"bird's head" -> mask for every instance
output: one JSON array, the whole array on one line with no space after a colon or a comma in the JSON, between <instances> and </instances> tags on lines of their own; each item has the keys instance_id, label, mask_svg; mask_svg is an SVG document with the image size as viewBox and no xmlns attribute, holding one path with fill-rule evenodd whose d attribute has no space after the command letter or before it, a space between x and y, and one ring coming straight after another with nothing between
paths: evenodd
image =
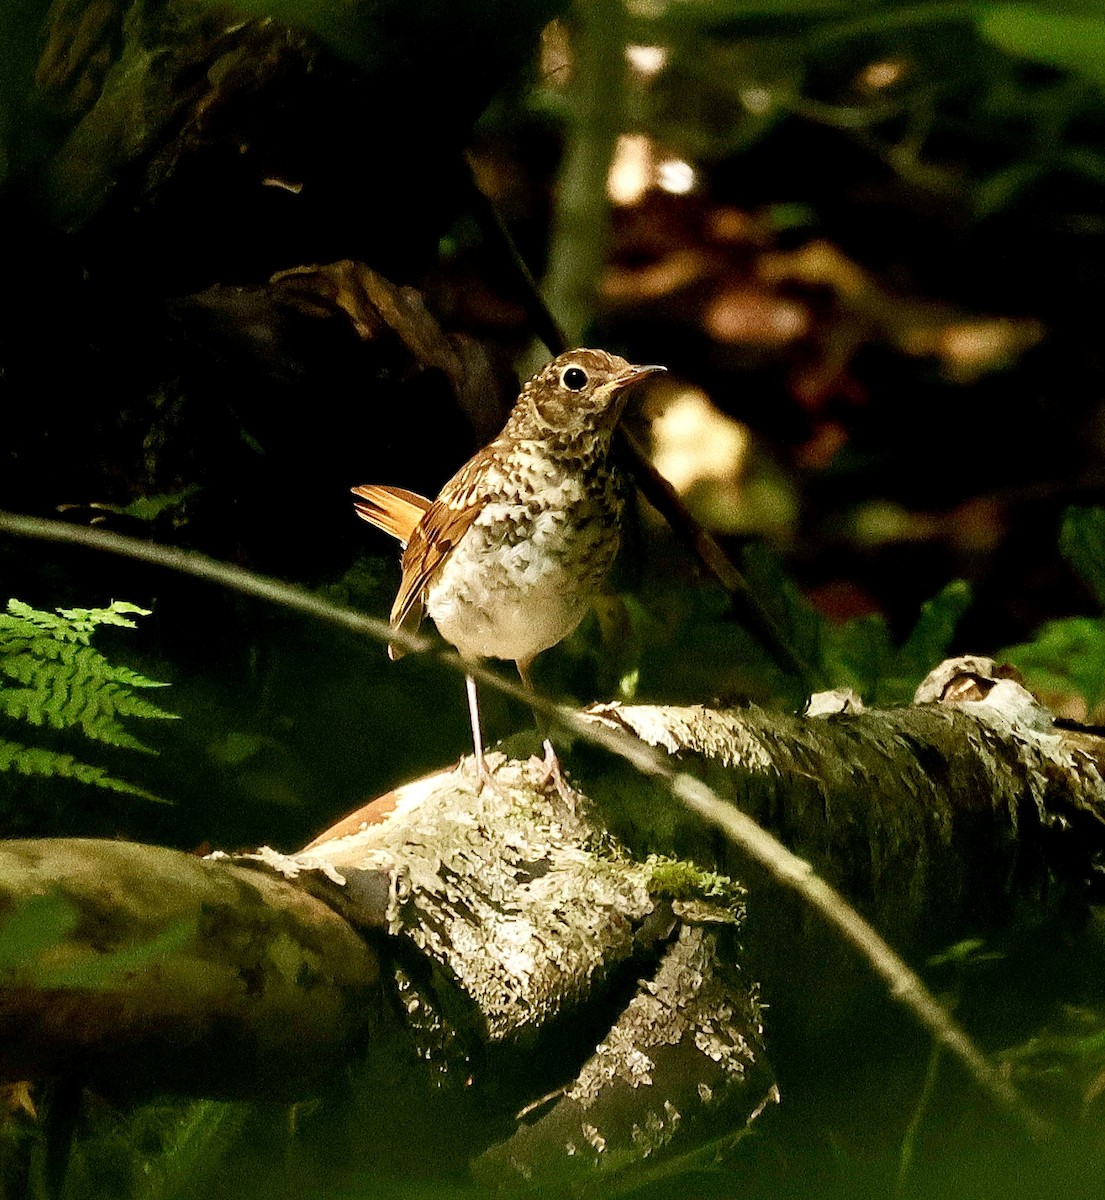
<instances>
[{"instance_id":1,"label":"bird's head","mask_svg":"<svg viewBox=\"0 0 1105 1200\"><path fill-rule=\"evenodd\" d=\"M572 441L577 437L609 435L617 424L632 386L648 376L666 370L660 366L637 366L618 356L599 350L583 348L567 352L550 361L524 385L510 420L514 433L527 437L557 437Z\"/></svg>"}]
</instances>

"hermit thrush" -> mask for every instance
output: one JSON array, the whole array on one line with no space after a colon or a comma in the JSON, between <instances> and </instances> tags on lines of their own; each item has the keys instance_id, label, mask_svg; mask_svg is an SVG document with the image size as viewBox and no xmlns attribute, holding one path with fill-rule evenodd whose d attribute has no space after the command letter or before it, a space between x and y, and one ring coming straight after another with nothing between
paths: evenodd
<instances>
[{"instance_id":1,"label":"hermit thrush","mask_svg":"<svg viewBox=\"0 0 1105 1200\"><path fill-rule=\"evenodd\" d=\"M414 631L426 613L466 661L487 657L514 661L524 684L530 688L529 668L536 655L567 637L580 623L619 550L623 487L610 457L611 439L631 386L664 367L635 365L600 350L580 349L559 355L525 384L502 432L455 473L433 502L405 489L383 485L354 486L357 515L403 541L402 580L391 614L392 627ZM484 758L475 681L466 676L476 764L480 783L492 782ZM552 745L545 741L547 775L562 782ZM395 660L403 651L393 644L388 653Z\"/></svg>"}]
</instances>

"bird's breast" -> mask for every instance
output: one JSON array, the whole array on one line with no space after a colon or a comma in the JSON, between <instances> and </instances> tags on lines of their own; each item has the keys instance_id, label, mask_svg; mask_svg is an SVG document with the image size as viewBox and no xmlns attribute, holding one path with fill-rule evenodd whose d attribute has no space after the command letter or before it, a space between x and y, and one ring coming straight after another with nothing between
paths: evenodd
<instances>
[{"instance_id":1,"label":"bird's breast","mask_svg":"<svg viewBox=\"0 0 1105 1200\"><path fill-rule=\"evenodd\" d=\"M619 547L622 497L618 481L609 470L586 472L553 469L540 462L510 472L498 467L488 477L488 497L480 513L426 587L425 606L443 636L465 655L526 660L563 639L577 627L610 567Z\"/></svg>"}]
</instances>

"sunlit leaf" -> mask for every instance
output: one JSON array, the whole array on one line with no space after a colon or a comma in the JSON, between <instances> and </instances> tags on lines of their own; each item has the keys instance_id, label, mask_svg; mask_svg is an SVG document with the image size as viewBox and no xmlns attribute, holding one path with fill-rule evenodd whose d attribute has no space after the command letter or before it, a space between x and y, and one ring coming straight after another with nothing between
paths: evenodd
<instances>
[{"instance_id":1,"label":"sunlit leaf","mask_svg":"<svg viewBox=\"0 0 1105 1200\"><path fill-rule=\"evenodd\" d=\"M75 608L44 611L12 598L5 613L0 613L0 716L9 721L55 730L65 734L78 733L90 741L155 754L124 725L127 719L176 719L135 690L166 686L123 666L116 666L89 643L94 631L103 625L133 629L135 616L148 614L148 610L119 600L104 608ZM52 745L28 745L21 741L0 739L0 771L27 776L59 777L156 800L161 798L109 774L104 768L82 761Z\"/></svg>"},{"instance_id":2,"label":"sunlit leaf","mask_svg":"<svg viewBox=\"0 0 1105 1200\"><path fill-rule=\"evenodd\" d=\"M1100 84L1105 84L1105 12L1057 12L1047 7L1027 4L1006 4L982 7L978 27L982 35L1007 52L1055 67L1078 72Z\"/></svg>"},{"instance_id":3,"label":"sunlit leaf","mask_svg":"<svg viewBox=\"0 0 1105 1200\"><path fill-rule=\"evenodd\" d=\"M1093 618L1077 617L1048 622L1042 628L1034 641L1007 648L1001 652L1000 657L1016 666L1022 673L1031 687L1059 694L1073 694L1082 698L1091 714L1105 698L1105 621Z\"/></svg>"},{"instance_id":4,"label":"sunlit leaf","mask_svg":"<svg viewBox=\"0 0 1105 1200\"><path fill-rule=\"evenodd\" d=\"M995 950L987 950L985 940L978 938L967 938L948 946L942 951L930 956L927 961L929 966L953 966L963 969L975 964L1003 960L1006 956L1004 952Z\"/></svg>"}]
</instances>

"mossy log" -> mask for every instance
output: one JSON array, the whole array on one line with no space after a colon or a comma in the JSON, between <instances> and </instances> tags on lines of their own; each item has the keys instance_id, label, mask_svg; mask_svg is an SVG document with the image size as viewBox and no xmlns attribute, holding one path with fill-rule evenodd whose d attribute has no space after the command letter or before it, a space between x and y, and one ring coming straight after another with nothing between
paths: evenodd
<instances>
[{"instance_id":1,"label":"mossy log","mask_svg":"<svg viewBox=\"0 0 1105 1200\"><path fill-rule=\"evenodd\" d=\"M1101 892L1099 863L1105 848L1105 740L1091 729L1065 727L989 659L965 657L943 663L921 684L915 705L867 711L854 695L830 692L814 698L806 715L794 716L761 710L596 705L590 719L661 749L777 837L861 912L895 949L916 964L967 938L1013 946L1047 927L1077 926ZM761 983L771 1005L771 1028L800 1060L839 1052L833 1033L854 1019L859 1002L882 1003L884 987L850 948L812 916L807 899L674 800L664 782L644 783L635 772L604 757L588 760L587 792L599 802L613 830L640 853L660 838L671 851L739 877L748 889L749 916L742 935L743 963Z\"/></svg>"},{"instance_id":2,"label":"mossy log","mask_svg":"<svg viewBox=\"0 0 1105 1200\"><path fill-rule=\"evenodd\" d=\"M843 986L823 929L814 943L801 901L786 906L764 872L745 861L751 919L744 925L743 889L684 861L629 855L583 795L565 798L541 785L540 765L491 757L499 787L475 793L471 762L389 792L290 856L270 849L204 861L153 848L83 841L19 842L0 845L0 1075L75 1075L99 1086L156 1085L203 1095L318 1094L337 1078L358 1080L370 1106L402 1105L410 1143L429 1138L488 1179L598 1180L611 1170L640 1169L746 1126L775 1094L766 1064L755 978L762 978L777 1029L788 986L824 1021ZM910 709L868 713L821 698L813 716L605 705L591 716L663 747L783 834L906 948L973 928L993 929L1017 915L1086 896L1105 823L1098 740L1091 733L1060 731L1018 685L974 675L959 664L951 690ZM577 776L628 829L645 802L654 821L671 819L656 807L670 802L610 765L577 753ZM706 850L703 828L682 815L671 836ZM394 1151L397 1131L390 1124L380 1135Z\"/></svg>"},{"instance_id":3,"label":"mossy log","mask_svg":"<svg viewBox=\"0 0 1105 1200\"><path fill-rule=\"evenodd\" d=\"M515 1176L540 1159L543 1171L585 1175L681 1151L720 1130L742 1129L773 1095L755 990L738 970L732 937L743 913L741 888L685 865L631 859L606 832L583 797L566 798L541 786L541 764L508 762L495 755L498 787L476 794L470 762L383 796L294 856L271 851L203 860L154 848L66 839L3 843L0 941L37 917L38 938L0 974L0 1077L64 1076L113 1092L144 1085L208 1096L318 1096L354 1086L371 1106L394 1104L404 1111L404 1137L389 1126L376 1157L435 1138L438 1157L464 1162L498 1142L481 1169L494 1178Z\"/></svg>"},{"instance_id":4,"label":"mossy log","mask_svg":"<svg viewBox=\"0 0 1105 1200\"><path fill-rule=\"evenodd\" d=\"M67 1077L107 1091L194 1090L212 1096L301 1095L341 1068L351 1042L365 1026L365 1010L379 978L375 951L327 906L282 880L163 848L92 839L31 839L0 843L0 1076L7 1079Z\"/></svg>"},{"instance_id":5,"label":"mossy log","mask_svg":"<svg viewBox=\"0 0 1105 1200\"><path fill-rule=\"evenodd\" d=\"M802 857L861 909L898 947L923 951L972 924L982 929L1000 928L1017 916L1047 915L1092 884L1105 842L1105 740L1090 732L1060 729L1017 683L1002 680L985 698L861 711L827 711L815 716L792 716L750 707L732 710L603 705L590 710L595 720L625 730L678 758ZM706 856L728 865L748 883L743 857L703 837L701 823L687 818L659 784L643 793L636 775L618 770L587 779L587 790L621 814L618 830L633 842L635 828L666 820L677 851L703 861Z\"/></svg>"}]
</instances>

